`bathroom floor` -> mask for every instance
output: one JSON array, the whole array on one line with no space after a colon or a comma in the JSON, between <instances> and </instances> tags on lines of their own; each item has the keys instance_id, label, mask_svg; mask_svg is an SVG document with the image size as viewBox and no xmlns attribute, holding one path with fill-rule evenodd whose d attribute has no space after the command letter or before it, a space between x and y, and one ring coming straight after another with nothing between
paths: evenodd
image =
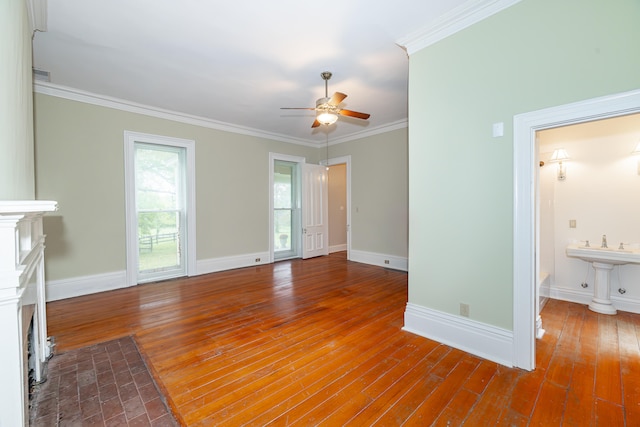
<instances>
[{"instance_id":1,"label":"bathroom floor","mask_svg":"<svg viewBox=\"0 0 640 427\"><path fill-rule=\"evenodd\" d=\"M127 337L90 346L56 355L48 363L48 380L34 387L31 402L31 426L44 427L69 426L136 426L175 427L177 424L170 413L149 372L132 338Z\"/></svg>"},{"instance_id":2,"label":"bathroom floor","mask_svg":"<svg viewBox=\"0 0 640 427\"><path fill-rule=\"evenodd\" d=\"M530 425L539 425L534 423L535 413L545 412L547 419L556 419L557 425L596 426L623 426L640 425L640 378L638 374L640 367L640 318L638 314L619 311L616 315L599 314L589 310L585 305L550 299L541 313L545 335L537 343L536 355L537 369L522 376L516 388L520 395L522 407L533 411Z\"/></svg>"}]
</instances>

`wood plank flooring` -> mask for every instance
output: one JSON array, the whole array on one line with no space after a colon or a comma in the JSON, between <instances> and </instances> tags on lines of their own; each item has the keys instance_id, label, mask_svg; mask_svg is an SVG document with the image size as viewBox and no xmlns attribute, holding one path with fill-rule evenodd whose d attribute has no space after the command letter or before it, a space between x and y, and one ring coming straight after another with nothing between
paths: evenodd
<instances>
[{"instance_id":1,"label":"wood plank flooring","mask_svg":"<svg viewBox=\"0 0 640 427\"><path fill-rule=\"evenodd\" d=\"M616 317L597 314L580 305L551 300L542 313L546 334L537 344L537 370L530 372L507 368L401 330L407 295L407 273L346 261L344 253L302 261L297 260L151 284L48 303L49 335L57 337L57 353L129 335L134 337L178 421L187 426L291 425L302 426L488 425L523 426L640 426L640 315L620 312Z\"/></svg>"}]
</instances>

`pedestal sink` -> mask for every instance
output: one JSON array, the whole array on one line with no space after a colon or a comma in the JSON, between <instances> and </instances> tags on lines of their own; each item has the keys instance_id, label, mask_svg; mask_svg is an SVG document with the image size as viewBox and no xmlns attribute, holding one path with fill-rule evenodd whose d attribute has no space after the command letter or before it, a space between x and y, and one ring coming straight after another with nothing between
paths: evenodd
<instances>
[{"instance_id":1,"label":"pedestal sink","mask_svg":"<svg viewBox=\"0 0 640 427\"><path fill-rule=\"evenodd\" d=\"M640 264L640 249L618 249L591 247L576 245L569 245L566 249L567 256L577 258L592 263L595 273L594 295L589 307L592 311L604 314L616 314L616 310L611 301L610 296L610 274L614 266L630 263Z\"/></svg>"}]
</instances>

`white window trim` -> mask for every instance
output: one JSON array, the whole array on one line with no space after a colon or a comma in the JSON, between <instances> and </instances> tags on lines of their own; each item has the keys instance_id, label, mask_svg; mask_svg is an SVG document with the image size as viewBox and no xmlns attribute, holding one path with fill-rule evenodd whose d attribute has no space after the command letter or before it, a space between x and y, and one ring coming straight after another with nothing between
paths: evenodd
<instances>
[{"instance_id":1,"label":"white window trim","mask_svg":"<svg viewBox=\"0 0 640 427\"><path fill-rule=\"evenodd\" d=\"M137 264L137 222L135 206L135 143L138 142L186 148L186 190L187 244L185 257L186 261L186 276L196 275L196 241L195 168L195 140L190 140L128 131L124 131L125 187L125 209L126 215L125 219L126 233L126 286L133 286L137 284L138 269Z\"/></svg>"}]
</instances>

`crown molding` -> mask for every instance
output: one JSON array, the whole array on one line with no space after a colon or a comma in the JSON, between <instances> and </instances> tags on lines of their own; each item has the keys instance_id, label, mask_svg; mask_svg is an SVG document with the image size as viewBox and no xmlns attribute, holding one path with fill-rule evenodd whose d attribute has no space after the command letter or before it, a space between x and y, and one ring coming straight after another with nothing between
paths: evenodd
<instances>
[{"instance_id":1,"label":"crown molding","mask_svg":"<svg viewBox=\"0 0 640 427\"><path fill-rule=\"evenodd\" d=\"M407 119L404 119L393 122L370 129L368 129L354 133L348 135L340 138L330 139L329 145L331 146L347 142L372 136L379 134L385 133L404 128L408 128L408 123Z\"/></svg>"},{"instance_id":2,"label":"crown molding","mask_svg":"<svg viewBox=\"0 0 640 427\"><path fill-rule=\"evenodd\" d=\"M324 146L324 142L307 139L295 138L285 135L227 123L211 119L159 108L116 98L97 94L47 82L34 81L34 92L75 101L149 116L197 126L283 142L317 148ZM407 126L407 120L395 122L352 134L333 140L331 145L349 141L387 132Z\"/></svg>"},{"instance_id":3,"label":"crown molding","mask_svg":"<svg viewBox=\"0 0 640 427\"><path fill-rule=\"evenodd\" d=\"M279 134L227 123L206 118L159 108L112 97L92 93L69 87L39 81L34 83L34 92L85 103L149 116L218 130L296 144L314 147L318 145L314 142Z\"/></svg>"},{"instance_id":4,"label":"crown molding","mask_svg":"<svg viewBox=\"0 0 640 427\"><path fill-rule=\"evenodd\" d=\"M407 35L397 40L397 44L406 49L407 53L410 55L443 39L477 23L511 6L520 2L522 0L470 0L440 17L426 26Z\"/></svg>"}]
</instances>

